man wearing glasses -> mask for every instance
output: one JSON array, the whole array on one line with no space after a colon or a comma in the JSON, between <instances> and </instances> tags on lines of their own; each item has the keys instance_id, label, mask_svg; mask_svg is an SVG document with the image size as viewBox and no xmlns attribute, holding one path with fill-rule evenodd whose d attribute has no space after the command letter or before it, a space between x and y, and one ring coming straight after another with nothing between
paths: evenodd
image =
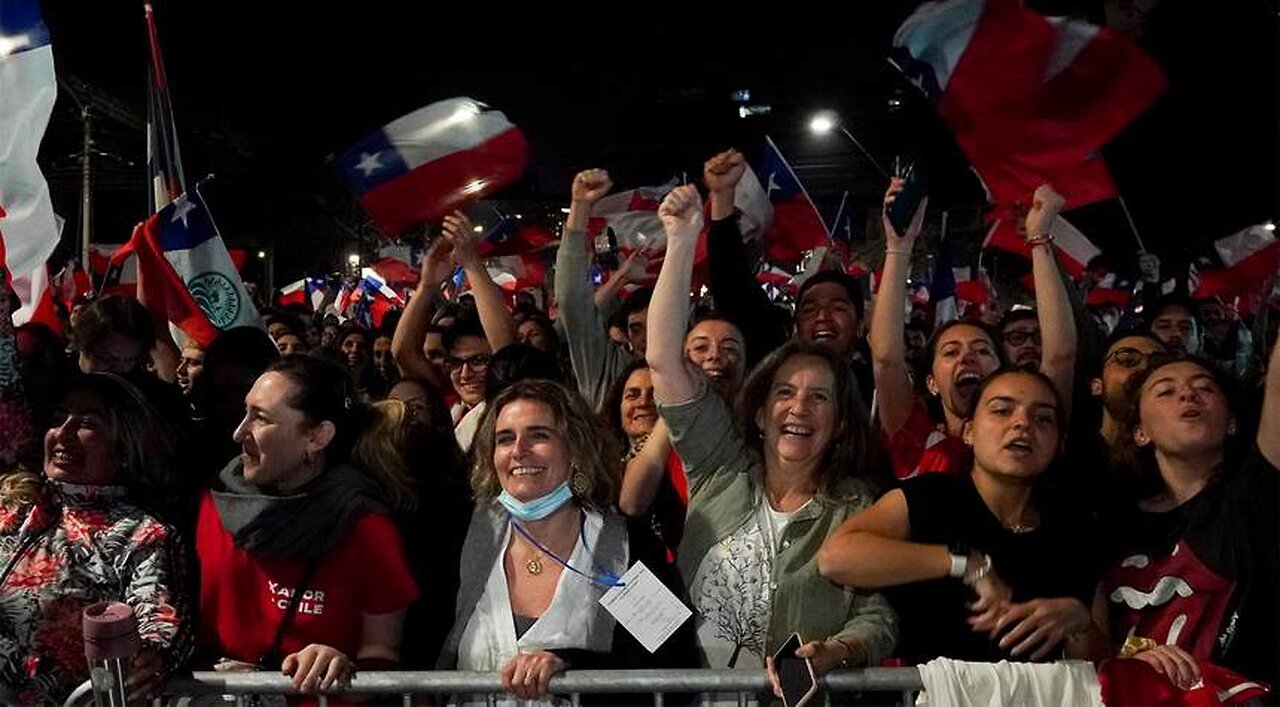
<instances>
[{"instance_id":1,"label":"man wearing glasses","mask_svg":"<svg viewBox=\"0 0 1280 707\"><path fill-rule=\"evenodd\" d=\"M483 402L485 395L485 376L492 353L492 349L479 322L467 317L459 317L443 334L443 342L446 352L444 364L460 402L451 410L455 424L468 412Z\"/></svg>"},{"instance_id":2,"label":"man wearing glasses","mask_svg":"<svg viewBox=\"0 0 1280 707\"><path fill-rule=\"evenodd\" d=\"M1001 321L999 328L1005 361L1017 367L1039 370L1042 352L1040 324L1035 309L1013 309L1005 315Z\"/></svg>"},{"instance_id":3,"label":"man wearing glasses","mask_svg":"<svg viewBox=\"0 0 1280 707\"><path fill-rule=\"evenodd\" d=\"M1152 355L1167 355L1167 350L1158 338L1146 331L1136 331L1113 337L1106 349L1099 374L1090 381L1090 391L1093 396L1101 399L1102 409L1101 434L1108 448L1116 449L1124 422L1134 398L1128 390L1130 381L1138 374L1148 368Z\"/></svg>"}]
</instances>

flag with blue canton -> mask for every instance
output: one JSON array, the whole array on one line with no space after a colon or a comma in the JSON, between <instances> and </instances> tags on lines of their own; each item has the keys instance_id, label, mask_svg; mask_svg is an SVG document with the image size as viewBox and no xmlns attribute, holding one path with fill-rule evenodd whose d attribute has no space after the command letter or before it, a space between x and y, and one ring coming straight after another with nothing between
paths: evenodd
<instances>
[{"instance_id":1,"label":"flag with blue canton","mask_svg":"<svg viewBox=\"0 0 1280 707\"><path fill-rule=\"evenodd\" d=\"M197 184L195 188L177 197L154 217L160 230L160 242L166 257L213 325L222 331L238 326L261 326L260 317L213 221Z\"/></svg>"},{"instance_id":2,"label":"flag with blue canton","mask_svg":"<svg viewBox=\"0 0 1280 707\"><path fill-rule=\"evenodd\" d=\"M776 145L771 139L766 138L766 146L759 174L774 211L772 223L765 233L766 258L771 262L782 264L795 264L803 259L805 253L819 247L829 245L830 237L827 227L811 199Z\"/></svg>"},{"instance_id":3,"label":"flag with blue canton","mask_svg":"<svg viewBox=\"0 0 1280 707\"><path fill-rule=\"evenodd\" d=\"M50 44L48 29L43 22L39 3L35 0L6 0L0 4L0 57L4 57Z\"/></svg>"}]
</instances>

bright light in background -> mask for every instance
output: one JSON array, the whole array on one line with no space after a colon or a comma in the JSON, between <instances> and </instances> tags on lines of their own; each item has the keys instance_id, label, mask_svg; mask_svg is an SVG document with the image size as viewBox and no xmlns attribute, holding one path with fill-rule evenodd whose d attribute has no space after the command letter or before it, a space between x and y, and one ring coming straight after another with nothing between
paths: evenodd
<instances>
[{"instance_id":1,"label":"bright light in background","mask_svg":"<svg viewBox=\"0 0 1280 707\"><path fill-rule=\"evenodd\" d=\"M473 227L473 231L476 233L483 233L484 229L485 228L481 225L477 225Z\"/></svg>"},{"instance_id":2,"label":"bright light in background","mask_svg":"<svg viewBox=\"0 0 1280 707\"><path fill-rule=\"evenodd\" d=\"M810 131L819 135L830 133L836 126L835 114L828 112L822 112L814 115L809 124Z\"/></svg>"},{"instance_id":3,"label":"bright light in background","mask_svg":"<svg viewBox=\"0 0 1280 707\"><path fill-rule=\"evenodd\" d=\"M257 252L257 257L260 259L265 259L266 257L266 252L261 250Z\"/></svg>"},{"instance_id":4,"label":"bright light in background","mask_svg":"<svg viewBox=\"0 0 1280 707\"><path fill-rule=\"evenodd\" d=\"M514 218L515 217L518 220L522 220L523 217L522 214L515 214Z\"/></svg>"},{"instance_id":5,"label":"bright light in background","mask_svg":"<svg viewBox=\"0 0 1280 707\"><path fill-rule=\"evenodd\" d=\"M483 179L473 179L461 189L463 194L473 194L479 192L487 186L488 182Z\"/></svg>"},{"instance_id":6,"label":"bright light in background","mask_svg":"<svg viewBox=\"0 0 1280 707\"><path fill-rule=\"evenodd\" d=\"M353 253L349 254L347 259L349 264L353 266L358 266L361 261L360 254Z\"/></svg>"},{"instance_id":7,"label":"bright light in background","mask_svg":"<svg viewBox=\"0 0 1280 707\"><path fill-rule=\"evenodd\" d=\"M570 213L570 208L566 207L563 207L560 209L561 213L567 214Z\"/></svg>"},{"instance_id":8,"label":"bright light in background","mask_svg":"<svg viewBox=\"0 0 1280 707\"><path fill-rule=\"evenodd\" d=\"M1266 230L1274 232L1276 228L1274 222L1267 222L1263 225Z\"/></svg>"}]
</instances>

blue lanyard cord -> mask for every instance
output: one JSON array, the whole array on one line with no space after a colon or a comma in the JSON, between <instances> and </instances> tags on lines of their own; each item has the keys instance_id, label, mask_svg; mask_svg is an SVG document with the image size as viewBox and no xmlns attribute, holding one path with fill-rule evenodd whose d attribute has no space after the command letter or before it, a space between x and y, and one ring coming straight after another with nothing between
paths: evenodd
<instances>
[{"instance_id":1,"label":"blue lanyard cord","mask_svg":"<svg viewBox=\"0 0 1280 707\"><path fill-rule=\"evenodd\" d=\"M606 587L623 587L627 585L618 577L604 570L596 563L593 555L588 547L588 554L592 556L592 566L599 574L598 576L585 573L572 566L564 559L543 545L522 527L520 523L511 520L511 525L527 540L566 569L587 579L595 584ZM580 538L585 548L587 544L585 536L585 514L580 522Z\"/></svg>"}]
</instances>

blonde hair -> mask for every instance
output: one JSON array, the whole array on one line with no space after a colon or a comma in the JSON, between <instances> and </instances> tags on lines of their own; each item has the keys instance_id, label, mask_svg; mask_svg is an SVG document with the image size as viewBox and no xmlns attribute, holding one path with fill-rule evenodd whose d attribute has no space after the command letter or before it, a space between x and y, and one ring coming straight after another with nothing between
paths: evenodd
<instances>
[{"instance_id":1,"label":"blonde hair","mask_svg":"<svg viewBox=\"0 0 1280 707\"><path fill-rule=\"evenodd\" d=\"M0 505L17 508L21 508L36 503L44 488L44 481L42 476L19 465L11 471L0 475Z\"/></svg>"},{"instance_id":2,"label":"blonde hair","mask_svg":"<svg viewBox=\"0 0 1280 707\"><path fill-rule=\"evenodd\" d=\"M398 400L384 400L372 404L369 409L369 420L365 429L357 439L352 452L352 460L379 481L383 487L388 502L396 510L410 509L417 504L417 485L410 473L403 452L406 440L407 412L404 403Z\"/></svg>"},{"instance_id":3,"label":"blonde hair","mask_svg":"<svg viewBox=\"0 0 1280 707\"><path fill-rule=\"evenodd\" d=\"M582 506L598 512L607 512L616 506L621 487L623 449L617 437L578 394L557 383L546 380L524 380L515 383L502 391L489 403L474 442L474 462L471 473L471 484L477 500L487 502L496 499L502 490L493 460L497 417L505 406L518 400L533 400L549 407L555 419L557 433L564 445L573 470L571 479L575 500Z\"/></svg>"}]
</instances>

